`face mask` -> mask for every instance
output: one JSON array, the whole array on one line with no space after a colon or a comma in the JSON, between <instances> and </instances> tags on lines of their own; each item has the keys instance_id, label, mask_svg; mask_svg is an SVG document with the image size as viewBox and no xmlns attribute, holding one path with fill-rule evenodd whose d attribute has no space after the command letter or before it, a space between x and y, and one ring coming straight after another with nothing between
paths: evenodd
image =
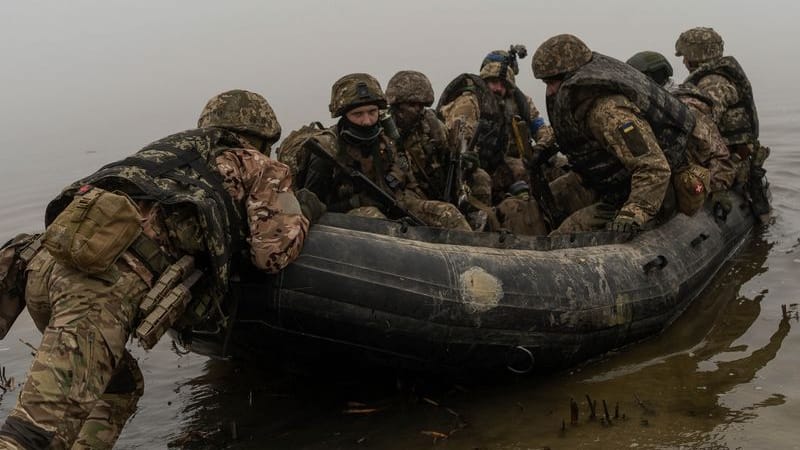
<instances>
[{"instance_id":1,"label":"face mask","mask_svg":"<svg viewBox=\"0 0 800 450\"><path fill-rule=\"evenodd\" d=\"M352 145L361 146L369 145L375 143L383 130L379 122L371 126L361 126L353 124L345 118L341 119L339 129L340 133L344 140Z\"/></svg>"}]
</instances>

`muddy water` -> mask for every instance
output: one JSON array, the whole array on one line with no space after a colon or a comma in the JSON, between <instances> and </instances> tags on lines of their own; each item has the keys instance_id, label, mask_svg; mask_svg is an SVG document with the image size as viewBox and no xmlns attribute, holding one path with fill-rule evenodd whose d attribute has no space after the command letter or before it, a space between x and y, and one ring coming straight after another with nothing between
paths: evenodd
<instances>
[{"instance_id":1,"label":"muddy water","mask_svg":"<svg viewBox=\"0 0 800 450\"><path fill-rule=\"evenodd\" d=\"M313 120L326 121L329 86L339 75L354 71L371 71L384 83L398 69L414 68L428 72L438 93L457 72L473 70L486 51L521 41L532 51L546 37L561 32L577 32L598 50L622 58L645 48L669 53L679 30L708 23L724 33L727 49L737 55L753 81L760 113L762 140L774 151L767 164L774 197L775 222L757 231L681 318L660 336L566 371L548 376L461 381L357 369L344 376L338 369L309 371L298 367L260 368L182 353L166 338L150 353L135 349L147 382L146 394L119 441L119 448L302 448L313 449L368 448L524 449L531 448L799 448L800 398L800 326L795 305L800 299L800 209L798 201L800 97L794 87L795 62L780 55L794 54L796 5L777 2L768 10L754 4L673 2L668 10L623 0L610 8L594 2L512 2L505 11L487 2L459 1L374 6L351 1L292 4L279 7L242 2L219 11L213 2L198 1L180 10L164 5L111 6L94 1L4 3L0 8L0 49L4 57L0 119L0 241L20 231L40 229L44 205L63 185L163 135L191 126L206 98L223 89L242 87L266 93L287 131ZM0 345L0 362L9 377L21 382L40 337L26 313ZM523 60L517 82L542 106L543 86L530 77L529 60ZM18 392L0 393L0 421L8 414ZM570 424L570 398L578 404L577 424ZM597 403L595 420L590 419L586 394ZM686 74L675 57L670 57L679 78ZM501 24L487 37L485 24ZM603 418L605 400L612 424Z\"/></svg>"}]
</instances>

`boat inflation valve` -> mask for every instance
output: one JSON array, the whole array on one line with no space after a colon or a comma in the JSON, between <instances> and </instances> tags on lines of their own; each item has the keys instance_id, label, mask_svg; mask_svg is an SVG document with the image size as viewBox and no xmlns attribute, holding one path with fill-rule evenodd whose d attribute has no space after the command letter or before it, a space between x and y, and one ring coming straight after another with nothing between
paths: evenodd
<instances>
[{"instance_id":1,"label":"boat inflation valve","mask_svg":"<svg viewBox=\"0 0 800 450\"><path fill-rule=\"evenodd\" d=\"M522 346L517 346L510 349L507 356L508 363L507 368L512 373L523 375L532 371L535 365L535 359L531 351Z\"/></svg>"}]
</instances>

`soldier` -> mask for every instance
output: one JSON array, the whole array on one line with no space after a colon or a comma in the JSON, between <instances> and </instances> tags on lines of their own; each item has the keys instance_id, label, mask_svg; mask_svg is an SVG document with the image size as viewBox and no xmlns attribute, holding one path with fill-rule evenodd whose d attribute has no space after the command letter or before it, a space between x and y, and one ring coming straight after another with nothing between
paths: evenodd
<instances>
[{"instance_id":1,"label":"soldier","mask_svg":"<svg viewBox=\"0 0 800 450\"><path fill-rule=\"evenodd\" d=\"M541 145L550 146L555 142L552 128L544 122L531 98L524 94L515 84L515 76L518 72L517 54L523 56L527 54L523 46L512 46L512 51L495 50L489 53L482 62L479 75L461 74L445 88L437 107L449 130L453 130L459 121L465 124L464 130L470 137L474 135L481 120L485 123L484 130L478 133L477 147L480 155L480 164L492 177L493 202L498 203L508 191L511 184L519 180L527 180L528 176L520 157L531 155L531 136Z\"/></svg>"},{"instance_id":2,"label":"soldier","mask_svg":"<svg viewBox=\"0 0 800 450\"><path fill-rule=\"evenodd\" d=\"M472 220L471 226L475 229L481 228L490 215L494 214L488 207L491 198L490 179L488 174L478 167L477 155L473 152L458 155L458 148L467 143L455 142L458 136L448 135L448 131L430 107L434 100L434 93L430 82L424 74L414 71L400 71L392 77L387 86L386 95L392 116L397 126L399 137L396 142L399 151L407 153L411 173L417 184L416 188L425 198L440 200L456 204L466 202L461 208L470 209L470 205L479 209L468 215ZM457 167L462 168L459 174Z\"/></svg>"},{"instance_id":3,"label":"soldier","mask_svg":"<svg viewBox=\"0 0 800 450\"><path fill-rule=\"evenodd\" d=\"M661 53L650 51L643 51L632 56L627 62L668 90L690 108L696 119L696 124L689 142L688 153L690 164L695 165L684 175L691 177L698 173L697 180L708 178L709 190L713 205L719 205L723 212L729 212L732 205L726 191L731 188L736 174L736 166L718 129L711 117L712 100L690 84L675 86L670 78L673 72L672 66ZM702 203L702 197L694 190L681 193L678 188L679 207L683 197L690 205L683 208L690 210L699 209ZM686 184L676 184L676 188ZM703 167L708 173L704 174Z\"/></svg>"},{"instance_id":4,"label":"soldier","mask_svg":"<svg viewBox=\"0 0 800 450\"><path fill-rule=\"evenodd\" d=\"M676 171L686 165L685 147L694 126L694 118L685 105L658 87L648 78L627 64L592 51L574 35L563 34L552 37L539 46L533 57L532 67L535 78L545 81L549 117L554 128L561 151L565 153L582 184L597 194L601 201L574 212L560 225L556 232L590 231L604 227L619 232L636 232L653 219L662 207L670 182L671 168Z\"/></svg>"},{"instance_id":5,"label":"soldier","mask_svg":"<svg viewBox=\"0 0 800 450\"><path fill-rule=\"evenodd\" d=\"M530 186L530 179L522 158L533 158L532 137L538 145L550 147L555 141L552 128L544 122L530 97L524 94L515 84L515 76L518 72L517 57L524 57L527 53L523 46L511 46L510 51L498 50L490 52L482 62L478 76L466 73L460 75L445 88L437 107L451 133L455 133L457 128L461 126L462 132L471 138L475 136L481 167L491 174L491 204L498 204L505 200L518 201L519 197L509 193L510 186L517 181L523 181ZM503 210L510 213L541 217L536 201L532 199L523 205L504 205ZM522 220L505 221L502 226L520 234L532 234L543 228L538 225L529 229L516 229L511 223L529 223L529 217Z\"/></svg>"},{"instance_id":6,"label":"soldier","mask_svg":"<svg viewBox=\"0 0 800 450\"><path fill-rule=\"evenodd\" d=\"M390 112L398 128L399 138L395 143L399 151L408 154L410 170L417 183L417 188L429 199L448 201L451 199L444 198L447 167L447 162L450 157L451 150L444 125L436 116L435 112L428 108L433 104L434 94L431 84L427 77L419 72L406 70L396 73L387 84L386 95Z\"/></svg>"},{"instance_id":7,"label":"soldier","mask_svg":"<svg viewBox=\"0 0 800 450\"><path fill-rule=\"evenodd\" d=\"M758 140L759 132L758 117L751 85L742 67L733 56L723 56L723 39L713 28L697 27L683 32L675 42L676 56L682 56L684 64L690 72L684 83L692 84L713 101L711 115L727 144L732 155L736 154L743 162L739 172L738 181L744 184L750 197L754 215L764 222L768 220L770 210L768 185L763 164L769 154L769 148L761 146Z\"/></svg>"},{"instance_id":8,"label":"soldier","mask_svg":"<svg viewBox=\"0 0 800 450\"><path fill-rule=\"evenodd\" d=\"M238 268L249 260L257 268L269 273L279 272L299 255L310 224L289 187L288 168L264 155L280 135L280 127L270 106L261 95L236 89L213 97L207 104L195 129L169 136L150 144L130 157L109 165L66 188L47 208L43 247L27 264L24 292L32 318L44 335L17 404L0 429L0 449L58 448L111 448L142 393L142 373L124 346L134 330L146 349L153 345L161 334L151 334L148 325L160 325L160 333L179 316L177 327L187 327L202 321L223 323L224 299L234 263ZM153 313L161 306L168 308L168 322L151 322L154 316L144 308L147 300L157 293L188 301L187 289L191 289L191 301L185 310L157 300ZM166 284L168 276L180 275L174 288Z\"/></svg>"},{"instance_id":9,"label":"soldier","mask_svg":"<svg viewBox=\"0 0 800 450\"><path fill-rule=\"evenodd\" d=\"M307 155L306 168L300 170L305 181L304 187L324 203L328 211L339 212L375 218L397 218L408 213L420 218L426 225L469 231L469 226L463 216L454 205L441 201L427 200L424 191L417 182L411 169L408 154L398 150L383 125L392 126L393 122L379 119L381 110L387 108L387 100L377 80L368 74L354 73L341 78L333 84L329 109L333 118L340 118L336 125L316 133L303 145L316 150ZM369 181L352 176L354 169L364 175ZM391 207L394 200L400 205L400 209ZM403 116L401 124L408 118Z\"/></svg>"}]
</instances>

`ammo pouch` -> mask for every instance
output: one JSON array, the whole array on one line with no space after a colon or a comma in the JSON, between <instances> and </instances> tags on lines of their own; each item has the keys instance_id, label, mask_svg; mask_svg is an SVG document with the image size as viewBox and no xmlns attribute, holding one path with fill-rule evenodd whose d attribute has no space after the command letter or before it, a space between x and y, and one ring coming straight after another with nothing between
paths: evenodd
<instances>
[{"instance_id":1,"label":"ammo pouch","mask_svg":"<svg viewBox=\"0 0 800 450\"><path fill-rule=\"evenodd\" d=\"M41 246L41 235L20 234L4 245L0 251L0 339L4 338L19 315L25 307L25 271L27 266Z\"/></svg>"},{"instance_id":2,"label":"ammo pouch","mask_svg":"<svg viewBox=\"0 0 800 450\"><path fill-rule=\"evenodd\" d=\"M44 245L55 259L59 262L89 274L99 274L107 271L127 248L135 241L142 231L141 218L138 209L128 197L122 193L110 192L93 186L84 186L79 190L78 194L47 228L44 237Z\"/></svg>"},{"instance_id":3,"label":"ammo pouch","mask_svg":"<svg viewBox=\"0 0 800 450\"><path fill-rule=\"evenodd\" d=\"M184 312L191 299L190 289L199 279L203 272L195 269L194 257L186 255L170 266L164 271L151 289L145 296L139 306L139 315L143 318L136 329L135 334L144 348L148 350L152 348L169 328L176 323Z\"/></svg>"}]
</instances>

